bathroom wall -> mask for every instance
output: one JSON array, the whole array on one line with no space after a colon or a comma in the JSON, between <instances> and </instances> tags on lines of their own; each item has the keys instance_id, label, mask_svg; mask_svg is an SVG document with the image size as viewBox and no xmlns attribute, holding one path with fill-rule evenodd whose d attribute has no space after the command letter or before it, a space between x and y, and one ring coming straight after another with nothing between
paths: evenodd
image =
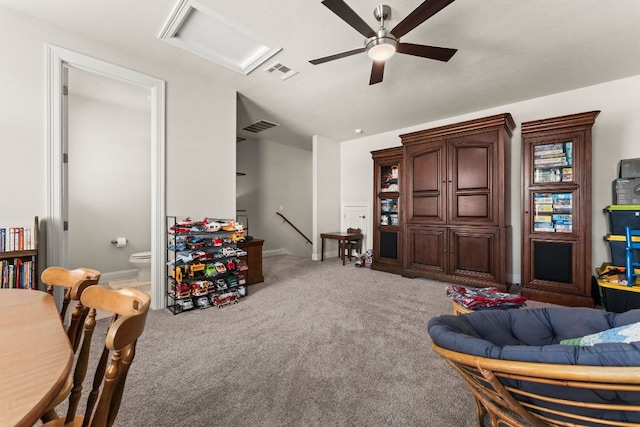
<instances>
[{"instance_id":1,"label":"bathroom wall","mask_svg":"<svg viewBox=\"0 0 640 427\"><path fill-rule=\"evenodd\" d=\"M131 253L151 250L150 223L151 210L150 155L151 121L149 108L142 110L73 94L74 78L82 78L76 74L86 71L70 70L69 121L69 268L89 266L106 274L120 271L122 276L135 276L135 269L128 261ZM123 248L117 248L109 242L117 237L126 237L129 243ZM123 83L119 83L131 87L137 96L146 97L145 90Z\"/></svg>"}]
</instances>

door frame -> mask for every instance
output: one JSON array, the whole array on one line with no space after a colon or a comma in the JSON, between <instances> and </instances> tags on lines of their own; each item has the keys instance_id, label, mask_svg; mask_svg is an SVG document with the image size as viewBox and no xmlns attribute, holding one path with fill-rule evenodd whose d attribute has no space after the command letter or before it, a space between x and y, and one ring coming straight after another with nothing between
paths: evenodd
<instances>
[{"instance_id":1,"label":"door frame","mask_svg":"<svg viewBox=\"0 0 640 427\"><path fill-rule=\"evenodd\" d=\"M47 43L47 187L46 260L48 266L60 266L68 268L68 237L64 230L66 208L65 203L63 167L64 143L63 87L64 67L69 66L144 87L150 90L151 118L151 247L152 254L151 277L151 309L165 308L165 301L162 283L166 255L164 250L166 246L165 219L166 213L165 190L165 81L157 78Z\"/></svg>"}]
</instances>

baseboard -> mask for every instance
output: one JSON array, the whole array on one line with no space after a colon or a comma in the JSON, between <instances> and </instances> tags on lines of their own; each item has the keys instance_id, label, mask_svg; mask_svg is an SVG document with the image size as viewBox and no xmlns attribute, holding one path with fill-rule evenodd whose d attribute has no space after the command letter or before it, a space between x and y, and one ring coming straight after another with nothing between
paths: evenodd
<instances>
[{"instance_id":1,"label":"baseboard","mask_svg":"<svg viewBox=\"0 0 640 427\"><path fill-rule=\"evenodd\" d=\"M137 277L138 271L137 269L130 269L128 270L124 270L106 273L102 273L99 283L105 283Z\"/></svg>"}]
</instances>

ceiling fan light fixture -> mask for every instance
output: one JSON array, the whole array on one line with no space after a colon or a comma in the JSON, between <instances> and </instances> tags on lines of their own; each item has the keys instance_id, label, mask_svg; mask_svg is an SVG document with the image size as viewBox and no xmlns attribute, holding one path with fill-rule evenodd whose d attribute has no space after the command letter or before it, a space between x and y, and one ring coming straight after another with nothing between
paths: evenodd
<instances>
[{"instance_id":1,"label":"ceiling fan light fixture","mask_svg":"<svg viewBox=\"0 0 640 427\"><path fill-rule=\"evenodd\" d=\"M369 57L375 61L384 61L395 55L398 41L393 35L389 34L384 29L380 29L377 36L367 40L366 45L366 50Z\"/></svg>"}]
</instances>

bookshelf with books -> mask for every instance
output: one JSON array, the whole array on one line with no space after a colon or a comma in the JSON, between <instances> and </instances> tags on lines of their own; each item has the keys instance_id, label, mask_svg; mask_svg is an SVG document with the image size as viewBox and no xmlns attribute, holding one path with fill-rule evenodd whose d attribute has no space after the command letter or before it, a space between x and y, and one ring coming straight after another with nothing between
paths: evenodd
<instances>
[{"instance_id":1,"label":"bookshelf with books","mask_svg":"<svg viewBox=\"0 0 640 427\"><path fill-rule=\"evenodd\" d=\"M591 294L591 171L592 152L591 130L599 111L578 114L522 123L522 205L523 209L521 294L529 299L571 306L594 306Z\"/></svg>"},{"instance_id":2,"label":"bookshelf with books","mask_svg":"<svg viewBox=\"0 0 640 427\"><path fill-rule=\"evenodd\" d=\"M0 288L38 289L38 229L39 225L38 218L36 215L33 227L0 227Z\"/></svg>"},{"instance_id":3,"label":"bookshelf with books","mask_svg":"<svg viewBox=\"0 0 640 427\"><path fill-rule=\"evenodd\" d=\"M400 165L402 161L402 147L395 147L371 152L374 165L374 197L373 260L371 267L373 269L400 274L402 263L402 236L400 204L401 200L400 175Z\"/></svg>"}]
</instances>

